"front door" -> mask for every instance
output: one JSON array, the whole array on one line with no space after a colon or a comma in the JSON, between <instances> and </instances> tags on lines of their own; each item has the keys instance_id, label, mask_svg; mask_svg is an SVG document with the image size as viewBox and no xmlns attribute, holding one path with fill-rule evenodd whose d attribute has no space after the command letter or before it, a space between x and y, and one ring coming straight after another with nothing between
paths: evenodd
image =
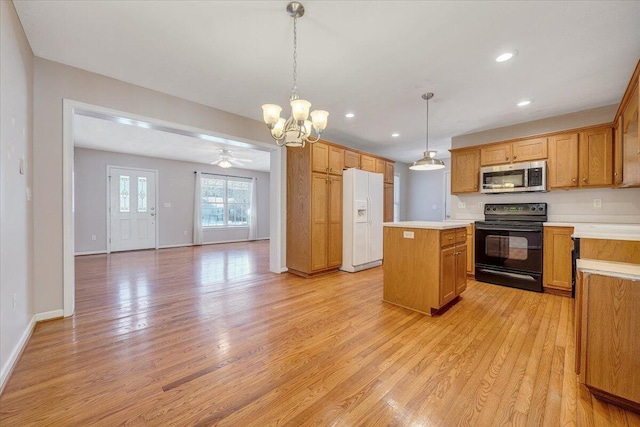
<instances>
[{"instance_id":1,"label":"front door","mask_svg":"<svg viewBox=\"0 0 640 427\"><path fill-rule=\"evenodd\" d=\"M109 195L108 215L109 219L109 251L117 251L134 250L156 248L156 181L157 171L110 167L108 171Z\"/></svg>"}]
</instances>

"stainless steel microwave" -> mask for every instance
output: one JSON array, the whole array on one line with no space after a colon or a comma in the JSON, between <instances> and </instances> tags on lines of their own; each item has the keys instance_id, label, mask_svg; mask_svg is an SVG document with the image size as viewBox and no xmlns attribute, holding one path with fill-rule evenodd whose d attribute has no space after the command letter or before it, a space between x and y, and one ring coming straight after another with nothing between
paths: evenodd
<instances>
[{"instance_id":1,"label":"stainless steel microwave","mask_svg":"<svg viewBox=\"0 0 640 427\"><path fill-rule=\"evenodd\" d=\"M480 174L480 185L481 193L500 193L523 192L542 192L547 191L547 162L543 161L526 162L495 166L482 167Z\"/></svg>"}]
</instances>

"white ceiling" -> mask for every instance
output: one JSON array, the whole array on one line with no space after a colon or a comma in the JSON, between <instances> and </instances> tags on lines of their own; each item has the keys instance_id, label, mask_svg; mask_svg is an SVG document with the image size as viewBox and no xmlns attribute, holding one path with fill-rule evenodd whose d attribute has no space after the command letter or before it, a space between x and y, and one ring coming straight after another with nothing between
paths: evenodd
<instances>
[{"instance_id":1,"label":"white ceiling","mask_svg":"<svg viewBox=\"0 0 640 427\"><path fill-rule=\"evenodd\" d=\"M117 152L122 153L209 164L219 159L221 148L230 150L234 158L251 160L243 166L234 165L233 168L270 172L270 152L230 146L223 140L219 138L205 138L179 134L177 130L173 131L160 130L121 123L117 118L103 117L94 117L76 114L74 118L73 130L74 134L74 145L78 147Z\"/></svg>"},{"instance_id":2,"label":"white ceiling","mask_svg":"<svg viewBox=\"0 0 640 427\"><path fill-rule=\"evenodd\" d=\"M430 104L430 147L438 149L442 158L452 136L618 103L640 55L640 1L465 1L304 1L306 13L298 22L298 83L300 96L331 113L325 138L408 163L420 157L425 145L425 103L420 96L427 91L436 93ZM287 104L291 86L293 21L285 12L286 1L15 1L16 8L35 55L201 103L261 121L261 103ZM511 62L495 63L495 56L510 49L520 52ZM525 97L535 100L529 107L517 108L515 104ZM348 110L357 114L353 120L343 117ZM391 132L399 132L401 137L391 138Z\"/></svg>"}]
</instances>

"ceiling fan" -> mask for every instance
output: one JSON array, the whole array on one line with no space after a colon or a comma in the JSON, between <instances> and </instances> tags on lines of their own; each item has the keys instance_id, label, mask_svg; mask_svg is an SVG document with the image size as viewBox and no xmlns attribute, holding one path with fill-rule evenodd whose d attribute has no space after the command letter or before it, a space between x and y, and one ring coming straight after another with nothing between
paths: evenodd
<instances>
[{"instance_id":1,"label":"ceiling fan","mask_svg":"<svg viewBox=\"0 0 640 427\"><path fill-rule=\"evenodd\" d=\"M233 156L231 151L226 149L222 149L218 151L220 152L219 159L211 163L213 165L217 165L223 168L229 168L235 165L241 167L246 165L243 163L249 163L253 161L250 159L243 159L237 158Z\"/></svg>"}]
</instances>

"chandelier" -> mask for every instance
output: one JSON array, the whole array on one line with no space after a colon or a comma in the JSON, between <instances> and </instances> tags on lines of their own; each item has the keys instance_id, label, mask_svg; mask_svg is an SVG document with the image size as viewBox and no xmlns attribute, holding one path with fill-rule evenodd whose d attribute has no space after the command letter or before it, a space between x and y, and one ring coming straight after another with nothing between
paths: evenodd
<instances>
[{"instance_id":1,"label":"chandelier","mask_svg":"<svg viewBox=\"0 0 640 427\"><path fill-rule=\"evenodd\" d=\"M422 95L423 99L427 101L426 118L426 150L424 153L424 157L414 162L408 169L421 171L428 170L434 170L441 169L445 167L445 165L442 160L435 158L436 151L429 151L428 144L428 126L429 108L428 110L429 100L435 95L432 93L426 93Z\"/></svg>"},{"instance_id":2,"label":"chandelier","mask_svg":"<svg viewBox=\"0 0 640 427\"><path fill-rule=\"evenodd\" d=\"M297 147L304 147L306 142L313 143L318 141L322 132L326 128L329 112L322 110L316 110L309 113L311 102L299 98L297 91L297 18L304 16L304 8L302 4L294 1L287 4L286 11L294 19L293 36L293 82L290 99L292 115L286 120L280 117L281 107L274 104L262 104L263 118L278 146ZM317 135L314 139L311 135L312 127ZM308 120L310 114L312 120Z\"/></svg>"}]
</instances>

